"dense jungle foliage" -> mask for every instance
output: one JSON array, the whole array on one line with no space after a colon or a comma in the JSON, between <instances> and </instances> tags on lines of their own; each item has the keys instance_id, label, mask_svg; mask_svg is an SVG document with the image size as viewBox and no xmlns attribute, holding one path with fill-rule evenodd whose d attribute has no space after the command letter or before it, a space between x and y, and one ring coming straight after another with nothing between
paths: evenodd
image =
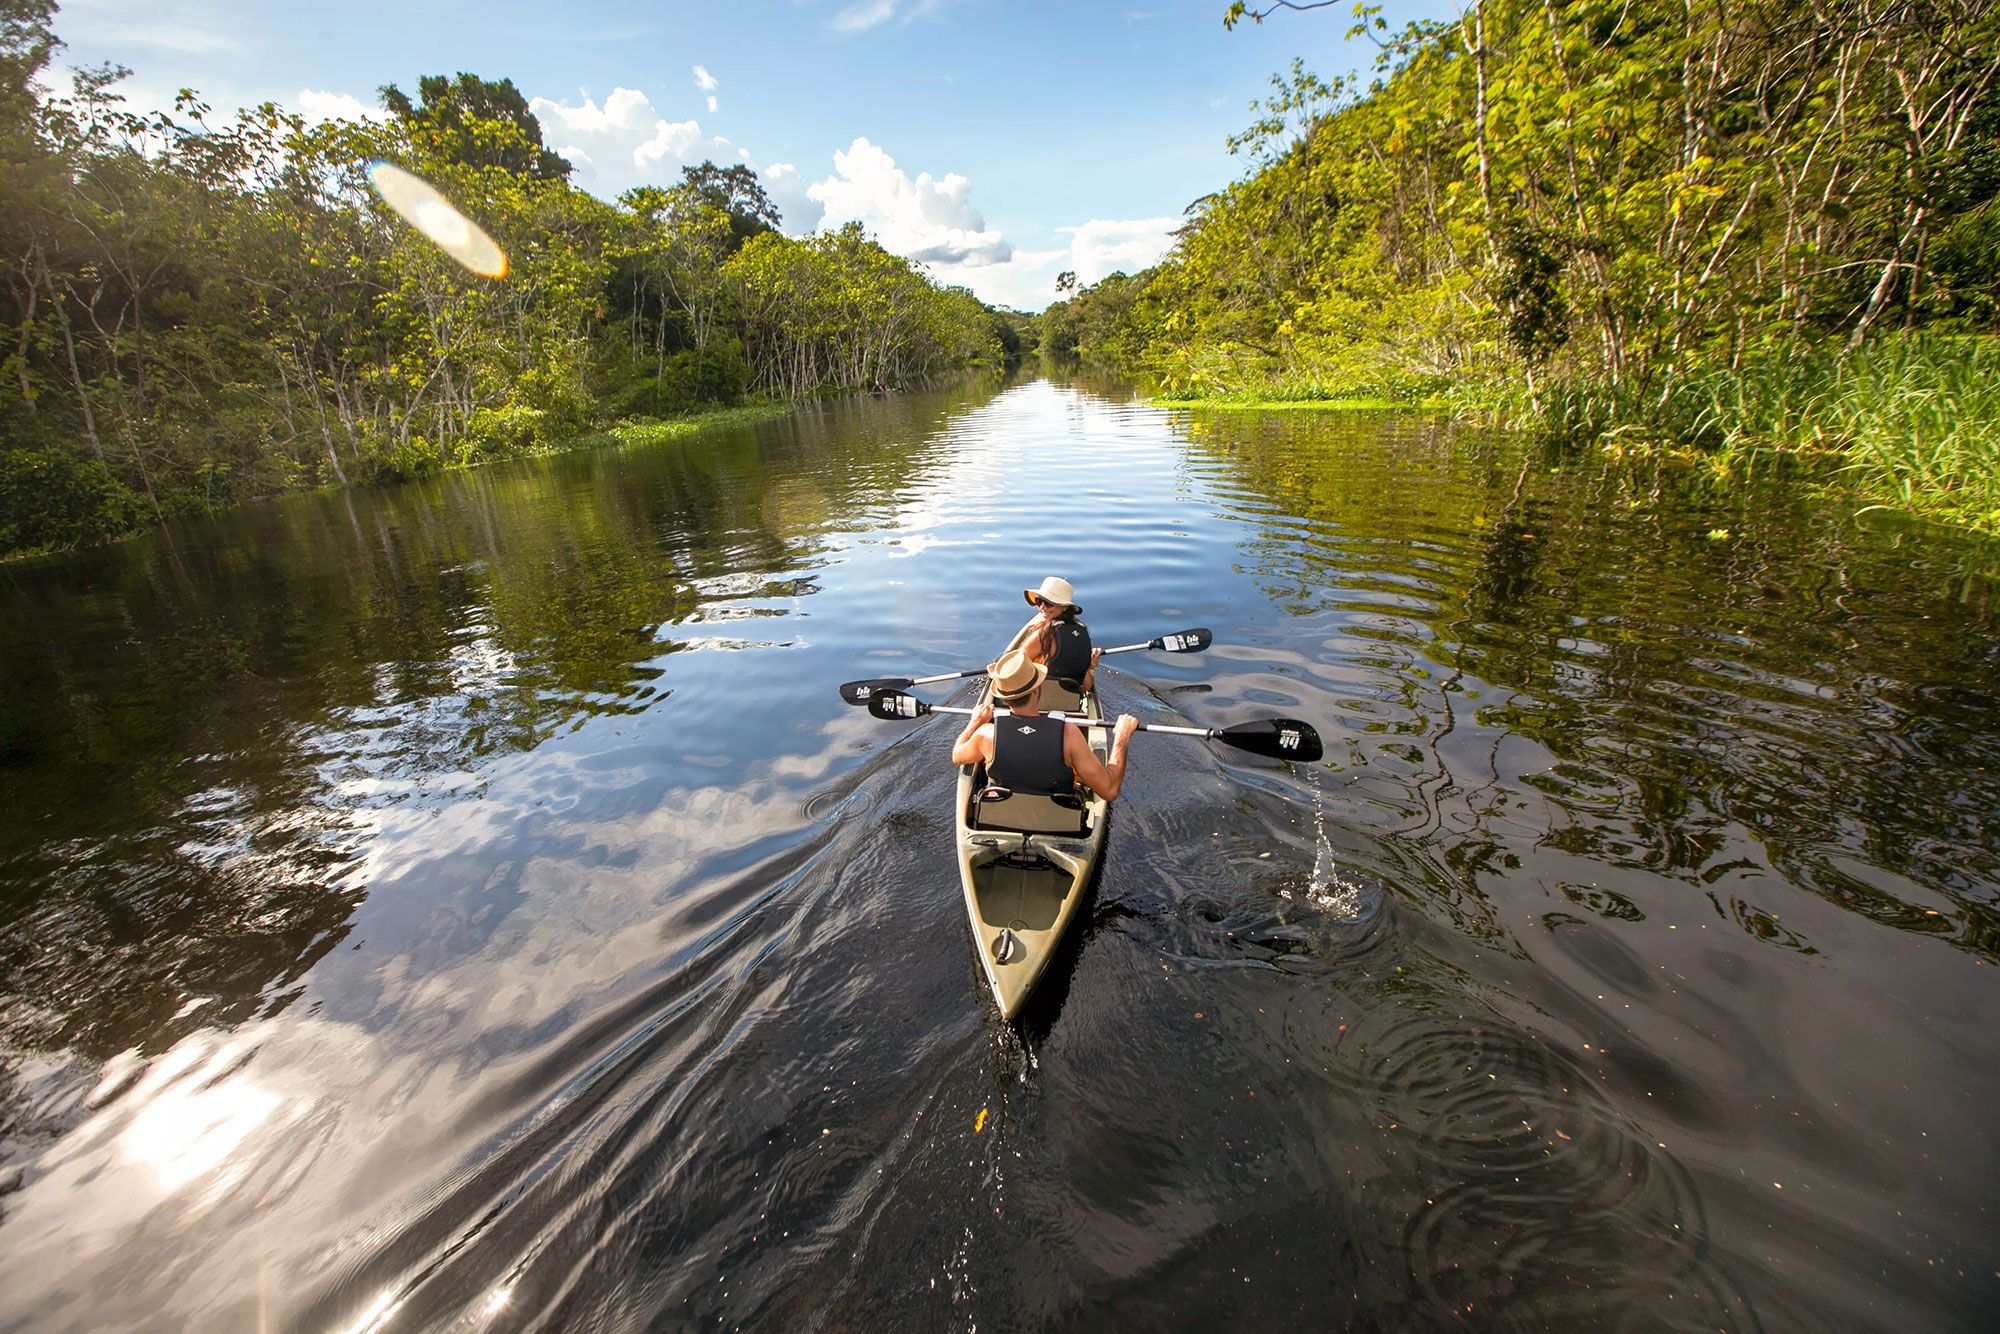
<instances>
[{"instance_id":1,"label":"dense jungle foliage","mask_svg":"<svg viewBox=\"0 0 2000 1334\"><path fill-rule=\"evenodd\" d=\"M53 0L0 0L0 393L0 555L110 538L166 516L304 485L404 477L554 443L618 424L644 437L646 421L743 401L858 389L1003 357L1019 333L964 289L942 288L852 227L796 239L777 232L781 220L749 168L701 165L673 188L633 190L612 205L575 188L511 80L424 78L417 97L384 87L385 121L309 123L270 104L221 121L188 92L172 114L132 115L114 93L123 70L82 71L67 96L49 96L36 82L57 50ZM496 282L468 274L379 205L364 176L373 159L393 160L430 180L494 237L510 258L510 275Z\"/></svg>"},{"instance_id":2,"label":"dense jungle foliage","mask_svg":"<svg viewBox=\"0 0 2000 1334\"><path fill-rule=\"evenodd\" d=\"M1455 19L1390 32L1372 7L1355 11L1382 54L1373 84L1321 80L1296 63L1233 146L1253 161L1246 177L1191 205L1174 251L1146 273L1113 275L1049 309L1041 319L1044 350L1108 357L1149 370L1173 397L1320 398L1449 396L1488 415L1539 421L1582 437L1639 437L1742 454L1767 446L1840 448L1863 487L1892 501L2000 532L2000 221L2000 7L1987 0L1479 0ZM1237 6L1228 21L1321 5Z\"/></svg>"}]
</instances>

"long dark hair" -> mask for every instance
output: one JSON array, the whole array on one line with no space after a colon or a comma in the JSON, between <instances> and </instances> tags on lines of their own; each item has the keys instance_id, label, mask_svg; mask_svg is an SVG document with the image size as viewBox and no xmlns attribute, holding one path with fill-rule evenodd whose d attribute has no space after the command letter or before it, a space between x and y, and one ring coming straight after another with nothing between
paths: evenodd
<instances>
[{"instance_id":1,"label":"long dark hair","mask_svg":"<svg viewBox=\"0 0 2000 1334\"><path fill-rule=\"evenodd\" d=\"M1029 639L1033 647L1029 655L1037 661L1045 663L1053 657L1057 647L1054 637L1054 629L1058 624L1078 621L1081 609L1074 606L1066 606L1060 615L1052 619L1040 619Z\"/></svg>"}]
</instances>

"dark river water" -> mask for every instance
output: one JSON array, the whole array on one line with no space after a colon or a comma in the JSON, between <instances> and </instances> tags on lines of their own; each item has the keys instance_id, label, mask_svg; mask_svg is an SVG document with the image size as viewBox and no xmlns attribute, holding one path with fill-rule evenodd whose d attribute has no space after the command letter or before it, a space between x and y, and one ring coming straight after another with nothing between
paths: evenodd
<instances>
[{"instance_id":1,"label":"dark river water","mask_svg":"<svg viewBox=\"0 0 2000 1334\"><path fill-rule=\"evenodd\" d=\"M1608 460L1398 417L1173 412L1047 380L841 404L684 443L502 465L403 489L294 498L116 547L0 569L0 1327L27 1329L1453 1329L1994 1330L2000 1309L2000 545L1913 528L1791 485L1719 486L1694 468ZM1096 890L1020 1026L998 1020L972 955L951 846L951 719L882 723L838 700L841 680L976 666L1024 620L1023 586L1070 577L1100 644L1211 626L1205 655L1125 654L1100 675L1108 708L1207 726L1292 714L1321 729L1326 761L1300 768L1181 737L1139 736Z\"/></svg>"}]
</instances>

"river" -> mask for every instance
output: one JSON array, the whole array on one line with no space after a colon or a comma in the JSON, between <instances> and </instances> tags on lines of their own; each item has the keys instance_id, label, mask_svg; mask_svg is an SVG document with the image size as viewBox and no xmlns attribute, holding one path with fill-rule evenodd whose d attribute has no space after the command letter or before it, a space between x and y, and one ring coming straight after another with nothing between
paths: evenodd
<instances>
[{"instance_id":1,"label":"river","mask_svg":"<svg viewBox=\"0 0 2000 1334\"><path fill-rule=\"evenodd\" d=\"M1110 388L1032 379L837 404L672 444L513 462L401 488L291 497L112 547L0 568L0 1324L23 1329L1056 1329L1135 1328L1987 1330L2000 1326L2000 971L2000 550L1780 481L1724 485L1695 467L1604 457L1403 416L1163 411ZM1124 654L1101 672L1108 708L1211 727L1281 713L1318 726L1326 760L1301 768L1179 737L1139 736L1095 893L1021 1024L997 1019L970 951L951 846L951 719L883 723L836 697L843 679L951 671L984 662L1026 616L1022 587L1069 576L1100 645L1208 625L1206 654Z\"/></svg>"}]
</instances>

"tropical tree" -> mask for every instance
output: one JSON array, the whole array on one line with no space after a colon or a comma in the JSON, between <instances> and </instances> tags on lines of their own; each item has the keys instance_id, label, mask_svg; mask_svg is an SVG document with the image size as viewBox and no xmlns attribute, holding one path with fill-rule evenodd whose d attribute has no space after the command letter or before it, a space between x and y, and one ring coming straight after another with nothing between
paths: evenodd
<instances>
[{"instance_id":1,"label":"tropical tree","mask_svg":"<svg viewBox=\"0 0 2000 1334\"><path fill-rule=\"evenodd\" d=\"M543 144L541 126L511 79L490 81L462 71L454 79L443 75L423 76L419 82L419 102L415 104L393 82L378 89L381 105L401 123L415 148L431 159L471 166L493 167L543 180L566 180L572 170L571 164Z\"/></svg>"},{"instance_id":2,"label":"tropical tree","mask_svg":"<svg viewBox=\"0 0 2000 1334\"><path fill-rule=\"evenodd\" d=\"M50 0L0 0L0 459L0 554L112 537L134 526L296 486L409 476L510 451L546 448L615 422L735 403L749 390L788 397L858 387L999 357L999 316L850 230L796 241L777 234L778 213L749 169L702 163L670 188L646 187L609 204L575 188L511 80L425 77L416 102L386 86L389 119L308 123L272 104L220 118L190 92L168 113L136 115L117 97L118 68L79 71L61 96L41 83L58 43ZM436 185L500 244L511 260L503 281L469 274L386 208L368 184L367 163L392 160Z\"/></svg>"}]
</instances>

